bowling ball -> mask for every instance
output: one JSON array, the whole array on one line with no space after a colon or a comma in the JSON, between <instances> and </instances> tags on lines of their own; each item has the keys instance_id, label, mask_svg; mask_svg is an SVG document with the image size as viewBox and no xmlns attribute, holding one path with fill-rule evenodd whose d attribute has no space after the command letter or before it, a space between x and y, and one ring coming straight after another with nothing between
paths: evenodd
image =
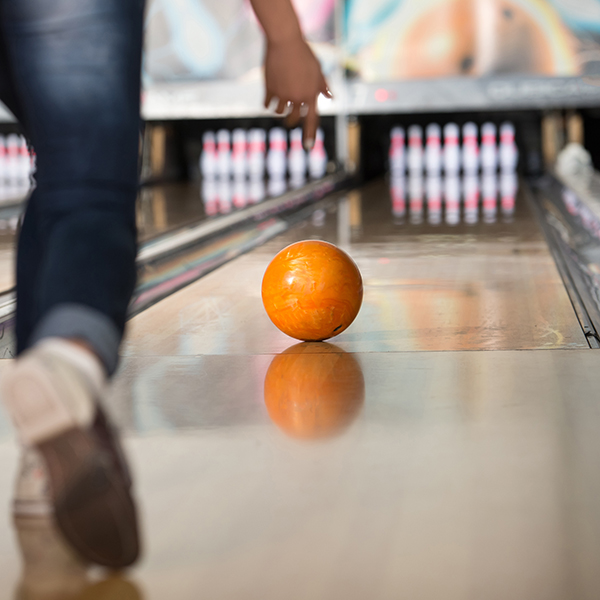
<instances>
[{"instance_id":1,"label":"bowling ball","mask_svg":"<svg viewBox=\"0 0 600 600\"><path fill-rule=\"evenodd\" d=\"M341 333L352 323L359 311L362 302L363 288L361 275L354 261L344 252L332 244L315 240L296 242L277 254L267 268L262 283L262 299L268 316L279 329L291 337L306 341L321 341Z\"/></svg>"},{"instance_id":2,"label":"bowling ball","mask_svg":"<svg viewBox=\"0 0 600 600\"><path fill-rule=\"evenodd\" d=\"M264 388L264 399L270 418L279 428L292 437L307 439L330 437L340 433L350 425L358 415L364 402L365 388L364 379L360 365L354 356L329 343L316 344L310 343L301 343L293 346L282 353L274 357L266 373Z\"/></svg>"}]
</instances>

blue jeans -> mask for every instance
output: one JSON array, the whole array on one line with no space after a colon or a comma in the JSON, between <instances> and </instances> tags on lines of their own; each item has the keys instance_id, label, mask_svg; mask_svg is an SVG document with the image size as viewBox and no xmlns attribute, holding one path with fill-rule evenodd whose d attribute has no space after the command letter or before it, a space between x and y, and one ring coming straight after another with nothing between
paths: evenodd
<instances>
[{"instance_id":1,"label":"blue jeans","mask_svg":"<svg viewBox=\"0 0 600 600\"><path fill-rule=\"evenodd\" d=\"M14 113L37 154L37 186L28 203L18 243L17 256L17 350L18 354L42 338L53 336L75 338L87 341L101 358L109 374L115 371L129 303L136 281L136 240L135 207L138 179L140 72L142 40L143 0L0 0L0 97Z\"/></svg>"}]
</instances>

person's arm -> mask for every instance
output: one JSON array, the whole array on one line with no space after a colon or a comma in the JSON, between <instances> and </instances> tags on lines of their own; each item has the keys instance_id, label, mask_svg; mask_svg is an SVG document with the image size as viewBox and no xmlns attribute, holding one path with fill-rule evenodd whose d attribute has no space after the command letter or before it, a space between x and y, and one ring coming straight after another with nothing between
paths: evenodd
<instances>
[{"instance_id":1,"label":"person's arm","mask_svg":"<svg viewBox=\"0 0 600 600\"><path fill-rule=\"evenodd\" d=\"M328 98L332 97L317 59L304 39L298 20L290 0L250 0L257 17L263 28L267 40L265 60L265 106L269 107L274 97L278 99L276 113L283 114L289 107L288 124L293 127L304 116L303 137L305 148L313 148L318 123L317 98L321 92Z\"/></svg>"}]
</instances>

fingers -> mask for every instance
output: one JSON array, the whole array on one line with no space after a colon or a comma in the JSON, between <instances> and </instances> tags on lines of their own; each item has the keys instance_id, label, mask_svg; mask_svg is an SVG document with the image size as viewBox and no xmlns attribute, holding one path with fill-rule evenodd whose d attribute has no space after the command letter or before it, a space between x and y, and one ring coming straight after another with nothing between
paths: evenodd
<instances>
[{"instance_id":1,"label":"fingers","mask_svg":"<svg viewBox=\"0 0 600 600\"><path fill-rule=\"evenodd\" d=\"M266 92L264 103L265 108L269 108L274 96L273 95L268 89Z\"/></svg>"},{"instance_id":2,"label":"fingers","mask_svg":"<svg viewBox=\"0 0 600 600\"><path fill-rule=\"evenodd\" d=\"M299 122L301 117L301 103L295 103L292 105L292 109L286 119L286 126L291 128L296 126Z\"/></svg>"},{"instance_id":3,"label":"fingers","mask_svg":"<svg viewBox=\"0 0 600 600\"><path fill-rule=\"evenodd\" d=\"M308 110L304 121L303 134L303 145L306 150L311 150L314 145L319 119L317 109L316 98L313 98L308 104Z\"/></svg>"},{"instance_id":4,"label":"fingers","mask_svg":"<svg viewBox=\"0 0 600 600\"><path fill-rule=\"evenodd\" d=\"M280 99L275 110L275 113L278 114L282 115L285 113L287 106L287 102L285 101Z\"/></svg>"},{"instance_id":5,"label":"fingers","mask_svg":"<svg viewBox=\"0 0 600 600\"><path fill-rule=\"evenodd\" d=\"M319 90L325 97L329 99L333 99L333 95L330 90L326 80L321 74L321 81L320 85Z\"/></svg>"}]
</instances>

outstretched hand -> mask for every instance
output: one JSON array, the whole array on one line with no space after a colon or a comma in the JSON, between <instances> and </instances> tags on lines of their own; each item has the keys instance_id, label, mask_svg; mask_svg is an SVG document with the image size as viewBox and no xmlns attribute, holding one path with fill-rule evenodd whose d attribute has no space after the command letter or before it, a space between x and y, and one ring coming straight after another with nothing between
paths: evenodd
<instances>
[{"instance_id":1,"label":"outstretched hand","mask_svg":"<svg viewBox=\"0 0 600 600\"><path fill-rule=\"evenodd\" d=\"M332 98L318 61L307 43L301 38L276 42L267 42L265 61L265 84L266 90L265 105L268 109L275 97L278 101L275 112L282 115L287 113L287 124L291 127L296 126L303 117L303 142L306 149L311 149L314 143L319 120L317 105L317 98L321 93L328 98Z\"/></svg>"}]
</instances>

